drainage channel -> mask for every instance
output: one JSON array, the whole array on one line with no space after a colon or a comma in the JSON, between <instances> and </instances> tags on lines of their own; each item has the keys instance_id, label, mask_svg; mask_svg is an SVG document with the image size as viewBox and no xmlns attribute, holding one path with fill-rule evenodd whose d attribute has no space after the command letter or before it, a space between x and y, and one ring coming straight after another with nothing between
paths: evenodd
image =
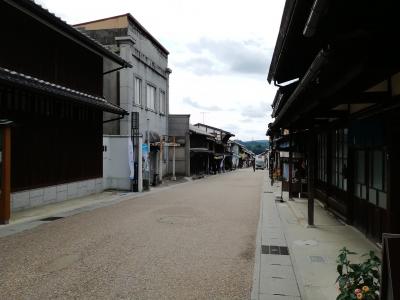
<instances>
[{"instance_id":1,"label":"drainage channel","mask_svg":"<svg viewBox=\"0 0 400 300\"><path fill-rule=\"evenodd\" d=\"M61 217L53 216L54 217L49 217L41 219L38 221L49 222L57 220L62 219L65 217Z\"/></svg>"},{"instance_id":2,"label":"drainage channel","mask_svg":"<svg viewBox=\"0 0 400 300\"><path fill-rule=\"evenodd\" d=\"M289 255L289 252L288 247L284 246L263 245L262 245L261 247L262 253L263 254L283 255Z\"/></svg>"}]
</instances>

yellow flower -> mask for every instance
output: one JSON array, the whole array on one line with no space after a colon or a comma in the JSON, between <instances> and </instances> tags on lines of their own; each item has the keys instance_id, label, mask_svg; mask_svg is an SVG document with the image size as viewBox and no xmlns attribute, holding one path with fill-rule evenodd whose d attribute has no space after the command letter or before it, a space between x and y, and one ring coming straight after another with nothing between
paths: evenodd
<instances>
[{"instance_id":1,"label":"yellow flower","mask_svg":"<svg viewBox=\"0 0 400 300\"><path fill-rule=\"evenodd\" d=\"M368 292L369 291L369 287L367 286L363 286L362 289L364 292Z\"/></svg>"},{"instance_id":2,"label":"yellow flower","mask_svg":"<svg viewBox=\"0 0 400 300\"><path fill-rule=\"evenodd\" d=\"M359 293L356 295L357 299L363 299L363 295L360 293Z\"/></svg>"}]
</instances>

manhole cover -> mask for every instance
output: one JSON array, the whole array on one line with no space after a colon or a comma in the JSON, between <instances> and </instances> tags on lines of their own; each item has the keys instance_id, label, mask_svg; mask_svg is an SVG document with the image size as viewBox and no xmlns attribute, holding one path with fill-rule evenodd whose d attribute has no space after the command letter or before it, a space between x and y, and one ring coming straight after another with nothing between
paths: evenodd
<instances>
[{"instance_id":1,"label":"manhole cover","mask_svg":"<svg viewBox=\"0 0 400 300\"><path fill-rule=\"evenodd\" d=\"M53 221L64 218L65 217L49 217L45 218L39 220L42 221L48 222Z\"/></svg>"},{"instance_id":2,"label":"manhole cover","mask_svg":"<svg viewBox=\"0 0 400 300\"><path fill-rule=\"evenodd\" d=\"M176 224L193 225L197 221L191 216L165 216L158 219L159 224L160 223L167 224Z\"/></svg>"},{"instance_id":3,"label":"manhole cover","mask_svg":"<svg viewBox=\"0 0 400 300\"><path fill-rule=\"evenodd\" d=\"M310 262L313 263L325 263L325 259L321 256L309 256Z\"/></svg>"},{"instance_id":4,"label":"manhole cover","mask_svg":"<svg viewBox=\"0 0 400 300\"><path fill-rule=\"evenodd\" d=\"M292 243L299 246L314 246L318 245L318 242L314 240L296 240Z\"/></svg>"}]
</instances>

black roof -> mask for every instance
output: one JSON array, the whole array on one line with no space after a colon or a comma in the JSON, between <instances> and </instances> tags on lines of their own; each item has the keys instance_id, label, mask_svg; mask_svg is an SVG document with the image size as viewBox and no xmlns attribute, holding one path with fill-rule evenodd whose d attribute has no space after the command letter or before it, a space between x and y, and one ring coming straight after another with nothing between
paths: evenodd
<instances>
[{"instance_id":1,"label":"black roof","mask_svg":"<svg viewBox=\"0 0 400 300\"><path fill-rule=\"evenodd\" d=\"M20 73L6 69L0 67L0 82L3 81L22 87L39 91L49 94L67 98L70 100L74 100L77 102L81 103L109 112L122 115L127 115L128 113L123 109L109 102L102 98L84 93L52 83L42 80Z\"/></svg>"}]
</instances>

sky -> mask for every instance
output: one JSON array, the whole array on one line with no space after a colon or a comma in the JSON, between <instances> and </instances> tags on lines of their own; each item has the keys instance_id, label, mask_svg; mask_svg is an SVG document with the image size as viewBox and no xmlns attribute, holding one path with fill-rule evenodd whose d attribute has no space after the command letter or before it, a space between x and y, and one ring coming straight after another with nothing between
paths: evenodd
<instances>
[{"instance_id":1,"label":"sky","mask_svg":"<svg viewBox=\"0 0 400 300\"><path fill-rule=\"evenodd\" d=\"M70 24L75 24L130 12L169 52L169 66L172 70L170 77L170 114L191 114L190 121L193 124L200 122L232 132L240 140L266 140L267 125L271 120L271 104L276 92L276 87L267 83L267 75L280 25L285 0L249 0L245 1L233 0L132 0L128 1L118 0L70 0L66 1L54 0L35 0L40 4Z\"/></svg>"}]
</instances>

